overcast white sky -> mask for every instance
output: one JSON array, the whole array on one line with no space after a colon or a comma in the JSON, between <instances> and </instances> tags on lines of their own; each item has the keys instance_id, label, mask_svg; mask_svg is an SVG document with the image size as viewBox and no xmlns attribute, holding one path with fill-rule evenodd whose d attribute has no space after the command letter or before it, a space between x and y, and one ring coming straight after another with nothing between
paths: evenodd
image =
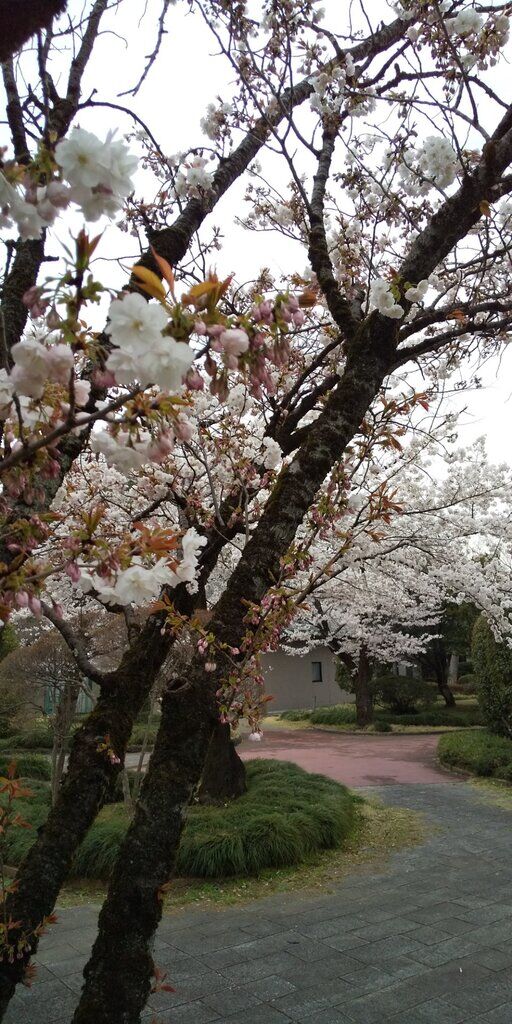
<instances>
[{"instance_id":1,"label":"overcast white sky","mask_svg":"<svg viewBox=\"0 0 512 1024\"><path fill-rule=\"evenodd\" d=\"M134 85L143 69L145 56L152 51L155 39L156 18L161 7L159 0L148 0L147 6L129 1L109 13L104 23L105 29L98 43L84 82L85 96L97 90L95 98L122 104L132 108L146 123L167 155L200 142L199 122L208 104L218 96L230 100L232 74L224 59L215 57L215 43L200 17L189 13L185 3L179 3L168 13L167 30L158 61L135 99L118 94ZM216 256L217 270L222 277L234 271L239 281L254 277L261 265L277 271L303 270L307 260L300 246L275 233L255 235L234 225L234 217L243 210L244 185L238 185L216 208L210 222L221 227L224 234L223 248ZM487 435L489 457L494 461L512 461L510 438L512 422L512 356L507 349L500 362L494 360L478 371L484 386L482 390L465 393L460 403L469 407L460 440L465 443L482 434ZM101 135L114 126L122 133L130 131L133 123L129 117L108 109L96 108L80 114L80 124ZM107 258L135 254L136 248L127 235L109 227L101 244L100 255ZM391 19L385 0L372 0L367 6L379 21ZM120 285L123 278L114 262L103 265L108 269L108 284ZM69 12L82 11L80 0L70 0ZM54 71L58 79L57 62Z\"/></svg>"}]
</instances>

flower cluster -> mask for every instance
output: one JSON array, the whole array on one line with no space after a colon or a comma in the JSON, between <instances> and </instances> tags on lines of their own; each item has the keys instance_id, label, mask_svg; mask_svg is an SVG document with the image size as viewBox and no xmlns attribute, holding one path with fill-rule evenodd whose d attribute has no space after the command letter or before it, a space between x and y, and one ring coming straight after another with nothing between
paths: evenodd
<instances>
[{"instance_id":1,"label":"flower cluster","mask_svg":"<svg viewBox=\"0 0 512 1024\"><path fill-rule=\"evenodd\" d=\"M206 544L206 538L200 536L194 528L190 528L182 537L182 557L177 564L170 565L162 557L152 564L145 564L140 557L134 556L128 568L119 568L114 574L102 575L81 569L78 579L79 587L84 594L95 593L104 604L125 607L129 605L143 606L157 598L163 586L175 586L182 582L186 583L190 593L197 589L196 574L201 547Z\"/></svg>"},{"instance_id":2,"label":"flower cluster","mask_svg":"<svg viewBox=\"0 0 512 1024\"><path fill-rule=\"evenodd\" d=\"M173 393L180 389L184 377L194 361L194 353L188 345L162 333L168 325L168 315L163 307L146 301L139 293L129 293L113 301L110 307L107 331L115 348L109 355L107 362L107 370L112 373L117 384L126 385L136 381L143 386L155 384L163 390Z\"/></svg>"},{"instance_id":3,"label":"flower cluster","mask_svg":"<svg viewBox=\"0 0 512 1024\"><path fill-rule=\"evenodd\" d=\"M382 278L378 278L371 284L370 291L370 304L373 309L377 309L384 316L394 319L400 319L404 314L405 310L400 304L396 302L396 297L394 293L392 284L388 281Z\"/></svg>"},{"instance_id":4,"label":"flower cluster","mask_svg":"<svg viewBox=\"0 0 512 1024\"><path fill-rule=\"evenodd\" d=\"M229 133L229 128L227 124L227 118L232 112L231 104L222 101L217 108L212 102L207 106L207 112L200 122L201 129L208 138L215 142L220 141Z\"/></svg>"},{"instance_id":5,"label":"flower cluster","mask_svg":"<svg viewBox=\"0 0 512 1024\"><path fill-rule=\"evenodd\" d=\"M55 153L56 160L65 179L71 186L70 198L79 205L88 221L96 221L102 215L112 216L122 207L124 199L133 191L132 175L138 165L138 158L130 153L123 141L114 139L114 132L109 132L105 141L101 142L95 135L80 128L74 128L67 138L58 143Z\"/></svg>"},{"instance_id":6,"label":"flower cluster","mask_svg":"<svg viewBox=\"0 0 512 1024\"><path fill-rule=\"evenodd\" d=\"M412 303L420 303L424 299L429 287L429 281L426 279L421 279L416 286L412 285L405 290L405 298Z\"/></svg>"},{"instance_id":7,"label":"flower cluster","mask_svg":"<svg viewBox=\"0 0 512 1024\"><path fill-rule=\"evenodd\" d=\"M409 149L404 152L402 161L399 168L399 173L406 193L413 196L419 194L426 195L434 186L440 189L445 189L452 184L456 177L458 165L457 155L450 142L441 136L428 136L424 141L419 149Z\"/></svg>"},{"instance_id":8,"label":"flower cluster","mask_svg":"<svg viewBox=\"0 0 512 1024\"><path fill-rule=\"evenodd\" d=\"M38 239L46 228L52 225L59 214L72 202L77 203L87 221L97 221L101 215L113 216L120 210L126 197L133 191L132 175L138 163L137 158L129 153L124 141L115 140L111 131L103 142L93 134L80 128L74 128L68 137L57 144L55 152L55 169L64 180L53 177L45 184L41 184L41 171L36 162L23 173L17 165L5 164L5 174L0 174L0 227L11 227L14 221L23 240ZM23 195L17 188L20 181L24 189Z\"/></svg>"},{"instance_id":9,"label":"flower cluster","mask_svg":"<svg viewBox=\"0 0 512 1024\"><path fill-rule=\"evenodd\" d=\"M3 394L1 399L2 407L8 415L7 396L13 392L35 399L40 399L43 395L45 383L49 381L67 386L72 378L74 367L74 357L71 348L65 344L45 344L44 339L28 336L12 347L12 355L15 364L9 377L4 375L1 385ZM86 404L89 394L90 386L89 382L76 382L75 400L77 405L81 406Z\"/></svg>"},{"instance_id":10,"label":"flower cluster","mask_svg":"<svg viewBox=\"0 0 512 1024\"><path fill-rule=\"evenodd\" d=\"M182 198L203 198L205 193L209 193L212 188L212 183L213 173L206 169L207 159L198 156L189 163L182 165L184 169L180 169L177 174L174 185L175 191L178 196Z\"/></svg>"},{"instance_id":11,"label":"flower cluster","mask_svg":"<svg viewBox=\"0 0 512 1024\"><path fill-rule=\"evenodd\" d=\"M482 26L483 22L482 15L472 8L468 8L461 11L453 18L447 19L446 24L447 30L452 34L465 38L469 36L478 34Z\"/></svg>"},{"instance_id":12,"label":"flower cluster","mask_svg":"<svg viewBox=\"0 0 512 1024\"><path fill-rule=\"evenodd\" d=\"M353 77L355 69L352 59L348 56L344 67L338 65L328 71L322 71L311 79L313 90L310 100L311 109L322 116L339 113L345 98L347 77Z\"/></svg>"}]
</instances>

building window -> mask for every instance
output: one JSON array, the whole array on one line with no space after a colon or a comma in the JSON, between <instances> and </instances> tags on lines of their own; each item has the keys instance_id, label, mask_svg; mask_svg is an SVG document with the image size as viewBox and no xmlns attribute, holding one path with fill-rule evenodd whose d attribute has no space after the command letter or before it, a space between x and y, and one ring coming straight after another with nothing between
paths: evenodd
<instances>
[{"instance_id":1,"label":"building window","mask_svg":"<svg viewBox=\"0 0 512 1024\"><path fill-rule=\"evenodd\" d=\"M322 682L322 661L311 661L312 678L312 682Z\"/></svg>"}]
</instances>

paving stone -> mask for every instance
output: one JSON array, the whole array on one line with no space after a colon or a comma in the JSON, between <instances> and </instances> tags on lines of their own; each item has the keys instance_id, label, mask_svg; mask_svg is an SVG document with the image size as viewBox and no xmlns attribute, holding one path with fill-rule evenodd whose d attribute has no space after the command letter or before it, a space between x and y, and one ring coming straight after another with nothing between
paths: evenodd
<instances>
[{"instance_id":1,"label":"paving stone","mask_svg":"<svg viewBox=\"0 0 512 1024\"><path fill-rule=\"evenodd\" d=\"M219 1024L250 1024L289 1024L291 1018L274 1008L267 1005L262 1005L250 1009L243 1012L243 1018L242 1022L239 1014L231 1015L222 1018L222 1023L219 1019Z\"/></svg>"},{"instance_id":2,"label":"paving stone","mask_svg":"<svg viewBox=\"0 0 512 1024\"><path fill-rule=\"evenodd\" d=\"M248 991L262 1001L269 1001L296 991L296 986L289 981L275 975L271 975L255 981L250 982L238 988L238 992Z\"/></svg>"},{"instance_id":3,"label":"paving stone","mask_svg":"<svg viewBox=\"0 0 512 1024\"><path fill-rule=\"evenodd\" d=\"M417 930L417 921L398 916L389 918L363 928L357 928L355 933L368 942L371 942L392 936L399 935Z\"/></svg>"},{"instance_id":4,"label":"paving stone","mask_svg":"<svg viewBox=\"0 0 512 1024\"><path fill-rule=\"evenodd\" d=\"M445 993L444 998L447 1002L465 1010L467 1014L472 1013L481 1013L488 1014L490 1010L510 1002L512 998L512 983L509 977L505 977L501 975L494 975L479 983L472 983L464 989L457 991L449 991Z\"/></svg>"},{"instance_id":5,"label":"paving stone","mask_svg":"<svg viewBox=\"0 0 512 1024\"><path fill-rule=\"evenodd\" d=\"M386 939L382 939L376 942L368 943L363 946L353 948L351 954L354 958L363 962L372 963L390 958L397 955L410 953L416 950L421 950L420 943L405 936L394 936L392 940Z\"/></svg>"},{"instance_id":6,"label":"paving stone","mask_svg":"<svg viewBox=\"0 0 512 1024\"><path fill-rule=\"evenodd\" d=\"M498 1007L492 1010L488 1010L485 1015L486 1024L509 1024L512 1020L512 1000L511 1002L505 1003Z\"/></svg>"},{"instance_id":7,"label":"paving stone","mask_svg":"<svg viewBox=\"0 0 512 1024\"><path fill-rule=\"evenodd\" d=\"M437 966L458 959L465 957L470 957L474 954L480 952L481 947L464 936L455 936L436 945L414 950L410 953L411 957L426 965Z\"/></svg>"},{"instance_id":8,"label":"paving stone","mask_svg":"<svg viewBox=\"0 0 512 1024\"><path fill-rule=\"evenodd\" d=\"M258 997L248 990L246 986L234 988L224 987L222 990L203 996L203 1002L213 1010L222 1015L226 1015L244 1011L249 1008L258 1005L261 1001Z\"/></svg>"},{"instance_id":9,"label":"paving stone","mask_svg":"<svg viewBox=\"0 0 512 1024\"><path fill-rule=\"evenodd\" d=\"M64 979L67 975L71 975L82 971L89 958L89 953L78 953L74 956L70 956L64 959L60 959L56 958L46 962L45 966L52 975Z\"/></svg>"},{"instance_id":10,"label":"paving stone","mask_svg":"<svg viewBox=\"0 0 512 1024\"><path fill-rule=\"evenodd\" d=\"M209 1024L221 1021L220 1015L202 1002L194 1002L175 1007L168 1011L158 1013L158 1024Z\"/></svg>"},{"instance_id":11,"label":"paving stone","mask_svg":"<svg viewBox=\"0 0 512 1024\"><path fill-rule=\"evenodd\" d=\"M309 1020L311 1015L350 998L351 990L348 984L338 981L327 986L323 985L311 986L303 990L298 990L292 994L273 1001L273 1006L290 1017L294 1020Z\"/></svg>"},{"instance_id":12,"label":"paving stone","mask_svg":"<svg viewBox=\"0 0 512 1024\"><path fill-rule=\"evenodd\" d=\"M411 1010L407 1010L389 1018L389 1024L460 1024L464 1019L464 1012L448 1004L441 999L432 999L418 1005Z\"/></svg>"},{"instance_id":13,"label":"paving stone","mask_svg":"<svg viewBox=\"0 0 512 1024\"><path fill-rule=\"evenodd\" d=\"M443 918L450 918L457 917L457 905L451 902L443 902L429 907L422 908L419 911L413 912L411 916L416 920L421 923L429 924L433 922L439 921L440 927L443 928Z\"/></svg>"},{"instance_id":14,"label":"paving stone","mask_svg":"<svg viewBox=\"0 0 512 1024\"><path fill-rule=\"evenodd\" d=\"M504 950L491 947L486 947L471 955L470 959L480 965L488 968L494 971L501 971L512 966L512 948L509 950Z\"/></svg>"},{"instance_id":15,"label":"paving stone","mask_svg":"<svg viewBox=\"0 0 512 1024\"><path fill-rule=\"evenodd\" d=\"M445 930L443 921L443 929L438 928L433 925L425 925L417 928L413 931L408 931L408 937L418 942L429 946L434 945L447 939L450 938L450 934Z\"/></svg>"},{"instance_id":16,"label":"paving stone","mask_svg":"<svg viewBox=\"0 0 512 1024\"><path fill-rule=\"evenodd\" d=\"M478 926L495 922L500 920L507 919L511 922L511 932L512 930L512 906L509 904L492 904L485 907L469 910L463 908L458 916L462 919Z\"/></svg>"},{"instance_id":17,"label":"paving stone","mask_svg":"<svg viewBox=\"0 0 512 1024\"><path fill-rule=\"evenodd\" d=\"M309 984L316 984L323 980L327 981L336 978L342 978L346 975L358 970L361 966L360 962L345 954L341 953L329 957L325 960L316 961L311 964L298 963L296 959L294 966L278 972L298 987L303 987Z\"/></svg>"},{"instance_id":18,"label":"paving stone","mask_svg":"<svg viewBox=\"0 0 512 1024\"><path fill-rule=\"evenodd\" d=\"M222 968L218 971L225 977L233 982L243 983L273 975L277 975L288 978L288 972L303 972L308 969L307 965L299 965L296 957L284 952L272 954L268 956ZM321 963L320 967L325 966Z\"/></svg>"},{"instance_id":19,"label":"paving stone","mask_svg":"<svg viewBox=\"0 0 512 1024\"><path fill-rule=\"evenodd\" d=\"M327 1009L313 1014L307 1018L308 1024L350 1024L350 1019L335 1008L329 1008Z\"/></svg>"}]
</instances>

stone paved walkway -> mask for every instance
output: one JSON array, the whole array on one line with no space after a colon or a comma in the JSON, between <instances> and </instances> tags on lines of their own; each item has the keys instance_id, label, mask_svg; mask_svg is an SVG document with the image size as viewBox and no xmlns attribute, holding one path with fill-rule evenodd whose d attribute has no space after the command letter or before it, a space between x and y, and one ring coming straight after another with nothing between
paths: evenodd
<instances>
[{"instance_id":1,"label":"stone paved walkway","mask_svg":"<svg viewBox=\"0 0 512 1024\"><path fill-rule=\"evenodd\" d=\"M334 891L313 897L292 895L265 898L244 908L208 912L196 910L165 918L156 939L155 958L176 988L175 994L162 993L153 997L144 1020L173 1024L397 1024L512 1024L512 881L511 836L512 814L484 801L478 791L466 783L387 786L371 791L390 804L421 810L428 821L439 826L422 846L397 853L382 869L355 874ZM97 911L91 907L60 911L60 922L40 944L38 979L32 989L21 989L11 1004L5 1024L69 1024L82 980L81 973L94 936Z\"/></svg>"}]
</instances>

